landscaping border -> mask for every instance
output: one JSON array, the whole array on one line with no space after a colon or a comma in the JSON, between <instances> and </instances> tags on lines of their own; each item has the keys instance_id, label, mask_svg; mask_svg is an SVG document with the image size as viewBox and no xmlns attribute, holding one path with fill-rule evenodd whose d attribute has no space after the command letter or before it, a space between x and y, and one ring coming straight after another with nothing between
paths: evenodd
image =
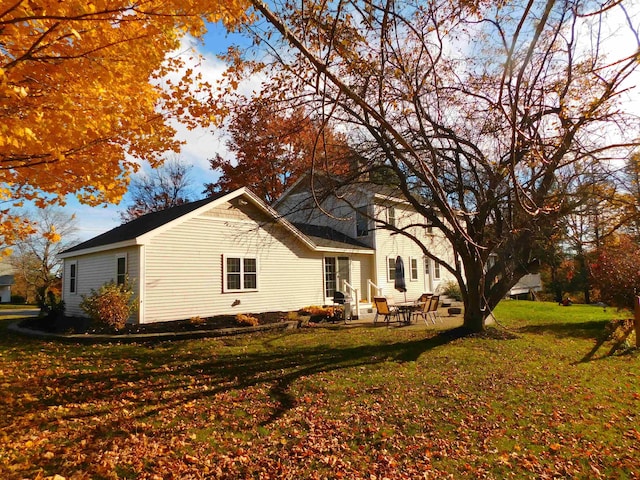
<instances>
[{"instance_id":1,"label":"landscaping border","mask_svg":"<svg viewBox=\"0 0 640 480\"><path fill-rule=\"evenodd\" d=\"M154 341L168 341L207 338L215 338L269 331L287 330L297 328L298 321L286 321L262 325L242 327L236 327L217 329L208 329L179 332L140 333L124 334L93 334L89 333L79 334L63 334L36 330L20 327L18 322L13 322L7 326L7 330L22 335L44 339L52 339L74 343L132 343Z\"/></svg>"}]
</instances>

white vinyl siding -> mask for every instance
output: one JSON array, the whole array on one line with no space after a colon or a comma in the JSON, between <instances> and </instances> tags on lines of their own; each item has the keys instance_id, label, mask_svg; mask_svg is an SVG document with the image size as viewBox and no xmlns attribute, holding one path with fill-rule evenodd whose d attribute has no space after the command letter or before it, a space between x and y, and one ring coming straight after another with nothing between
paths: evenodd
<instances>
[{"instance_id":1,"label":"white vinyl siding","mask_svg":"<svg viewBox=\"0 0 640 480\"><path fill-rule=\"evenodd\" d=\"M116 251L110 251L73 257L64 260L63 275L64 279L63 298L65 302L65 311L68 316L87 316L79 305L83 296L91 294L91 290L98 290L104 283L117 281L117 256L127 256L127 274L137 297L139 298L139 276L138 272L139 258L139 247L132 247ZM76 265L76 292L71 292L70 285L71 265ZM137 319L137 312L132 319L133 322Z\"/></svg>"},{"instance_id":2,"label":"white vinyl siding","mask_svg":"<svg viewBox=\"0 0 640 480\"><path fill-rule=\"evenodd\" d=\"M294 310L310 305L324 304L323 259L322 253L312 251L281 227L272 223L249 205L240 205L234 214L231 219L229 204L188 220L152 238L145 248L146 273L143 323L187 319L197 315L203 317L224 314L251 313ZM258 290L246 291L226 291L225 258L256 258ZM224 218L216 218L218 212L229 211Z\"/></svg>"},{"instance_id":3,"label":"white vinyl siding","mask_svg":"<svg viewBox=\"0 0 640 480\"><path fill-rule=\"evenodd\" d=\"M423 292L437 292L443 283L453 278L449 273L441 268L441 279L435 281L429 273L433 274L433 264L427 259L423 261L424 253L420 247L411 239L382 228L373 229L372 239L376 249L375 270L371 274L372 281L382 289L382 294L393 301L404 301L404 294L394 289L395 260L398 255L404 259L407 283L406 298L412 300L417 299ZM416 213L411 214L409 206L395 205L397 221L400 227L404 224L416 224L409 232L419 238L430 252L446 260L451 261L447 251L449 245L436 228L433 234L428 234L423 226L424 217ZM377 218L387 219L387 206L378 204L374 212Z\"/></svg>"}]
</instances>

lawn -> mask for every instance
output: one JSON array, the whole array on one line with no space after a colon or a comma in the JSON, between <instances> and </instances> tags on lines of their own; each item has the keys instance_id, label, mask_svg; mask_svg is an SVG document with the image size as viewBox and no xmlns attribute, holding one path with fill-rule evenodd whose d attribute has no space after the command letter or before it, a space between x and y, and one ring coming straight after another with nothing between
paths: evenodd
<instances>
[{"instance_id":1,"label":"lawn","mask_svg":"<svg viewBox=\"0 0 640 480\"><path fill-rule=\"evenodd\" d=\"M637 350L611 350L615 342L609 339L608 320L629 315L592 306L506 301L495 310L498 324L492 335L461 338L448 331L392 328L313 328L276 334L149 344L77 345L19 337L6 331L7 320L0 321L0 479L62 477L69 479L153 478L286 478L291 479L324 478L370 479L429 478L640 478L640 361Z\"/></svg>"}]
</instances>

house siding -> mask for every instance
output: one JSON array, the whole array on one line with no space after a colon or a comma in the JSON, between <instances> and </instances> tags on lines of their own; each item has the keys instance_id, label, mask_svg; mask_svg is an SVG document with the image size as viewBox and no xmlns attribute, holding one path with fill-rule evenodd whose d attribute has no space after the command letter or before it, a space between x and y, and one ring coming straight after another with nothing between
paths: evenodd
<instances>
[{"instance_id":1,"label":"house siding","mask_svg":"<svg viewBox=\"0 0 640 480\"><path fill-rule=\"evenodd\" d=\"M0 302L3 303L9 303L11 300L11 286L6 285L8 286L0 286Z\"/></svg>"},{"instance_id":2,"label":"house siding","mask_svg":"<svg viewBox=\"0 0 640 480\"><path fill-rule=\"evenodd\" d=\"M139 268L140 262L139 247L131 247L127 248L116 249L98 253L77 256L64 259L63 268L63 299L65 303L65 311L68 316L87 316L80 307L82 296L91 294L91 290L97 290L105 283L116 280L116 260L119 255L127 254L127 268L129 280L132 284L136 297L139 298L139 291L140 283ZM70 266L74 262L77 266L76 293L70 293ZM136 312L129 321L137 321L138 317Z\"/></svg>"},{"instance_id":3,"label":"house siding","mask_svg":"<svg viewBox=\"0 0 640 480\"><path fill-rule=\"evenodd\" d=\"M296 222L327 226L337 231L355 239L368 246L373 248L373 232L369 231L369 235L358 237L356 229L356 217L352 205L357 207L368 206L371 202L370 196L359 192L349 193L349 203L342 199L331 196L324 201L322 210L315 205L315 199L310 197L308 193L304 196L299 193L292 198L286 197L278 207L279 211L291 222ZM370 228L374 229L374 222L370 220ZM331 212L330 216L324 212Z\"/></svg>"},{"instance_id":4,"label":"house siding","mask_svg":"<svg viewBox=\"0 0 640 480\"><path fill-rule=\"evenodd\" d=\"M430 279L425 273L424 253L417 243L404 235L394 234L390 231L385 229L376 229L374 233L375 237L376 252L374 283L382 289L382 294L395 301L401 301L405 300L405 294L396 290L394 286L394 278L388 278L387 259L401 256L404 262L407 291L406 298L412 300L418 298L423 292L439 293L445 284L454 279L442 266L440 270L441 274L440 280ZM447 262L452 262L453 258L447 243L441 234L436 233L428 234L425 227L411 227L410 232L418 238L430 252ZM403 227L418 223L424 223L419 214L413 211L406 205L395 205L397 227ZM410 258L418 259L419 272L417 281L410 281ZM378 204L374 206L376 218L386 219L387 206Z\"/></svg>"},{"instance_id":5,"label":"house siding","mask_svg":"<svg viewBox=\"0 0 640 480\"><path fill-rule=\"evenodd\" d=\"M234 202L213 208L166 231L151 239L145 248L146 273L145 278L144 318L140 320L146 323L190 318L196 316L205 317L213 315L295 310L304 306L323 303L322 254L314 252L251 205ZM223 255L258 258L258 291L223 293Z\"/></svg>"},{"instance_id":6,"label":"house siding","mask_svg":"<svg viewBox=\"0 0 640 480\"><path fill-rule=\"evenodd\" d=\"M406 295L394 289L394 280L388 278L387 267L387 258L396 258L399 254L404 260L407 288L406 299L415 299L424 292L439 293L447 282L454 280L453 276L441 266L441 276L439 280L432 278L433 261L429 260L425 269L425 254L418 244L406 236L381 228L377 228L374 218L386 222L388 218L388 207L394 207L397 226L402 228L414 224L424 225L427 221L411 207L395 198L376 196L367 189L344 192L342 197L330 196L323 201L322 209L317 207L308 192L301 191L281 199L278 208L290 221L325 225L352 237L376 250L374 259L365 259L359 265L361 275L359 282L360 296L370 301L372 294L377 294L368 286L368 278L382 290L381 294L395 301L403 301ZM453 254L450 246L440 231L436 230L429 234L425 226L410 227L409 232L418 238L430 252L445 262L453 263ZM368 221L370 230L366 236L356 237L356 221L354 208L366 207L368 212L373 218ZM419 273L417 281L410 281L410 258L417 258ZM356 278L352 262L352 280ZM331 216L326 215L325 211L331 212Z\"/></svg>"}]
</instances>

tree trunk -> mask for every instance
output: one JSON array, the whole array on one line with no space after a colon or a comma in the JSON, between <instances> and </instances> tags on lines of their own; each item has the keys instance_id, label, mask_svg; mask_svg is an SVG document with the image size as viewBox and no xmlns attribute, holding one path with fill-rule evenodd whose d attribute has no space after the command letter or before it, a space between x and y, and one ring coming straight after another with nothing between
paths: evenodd
<instances>
[{"instance_id":1,"label":"tree trunk","mask_svg":"<svg viewBox=\"0 0 640 480\"><path fill-rule=\"evenodd\" d=\"M483 312L478 309L474 310L471 310L465 307L464 313L463 328L471 332L480 332L484 330L485 325Z\"/></svg>"},{"instance_id":2,"label":"tree trunk","mask_svg":"<svg viewBox=\"0 0 640 480\"><path fill-rule=\"evenodd\" d=\"M485 324L484 320L485 320L483 308L482 295L483 293L480 287L481 283L480 278L472 278L471 281L468 280L467 286L474 284L475 288L469 288L468 286L467 294L463 296L464 307L463 328L471 332L480 332L484 330Z\"/></svg>"}]
</instances>

